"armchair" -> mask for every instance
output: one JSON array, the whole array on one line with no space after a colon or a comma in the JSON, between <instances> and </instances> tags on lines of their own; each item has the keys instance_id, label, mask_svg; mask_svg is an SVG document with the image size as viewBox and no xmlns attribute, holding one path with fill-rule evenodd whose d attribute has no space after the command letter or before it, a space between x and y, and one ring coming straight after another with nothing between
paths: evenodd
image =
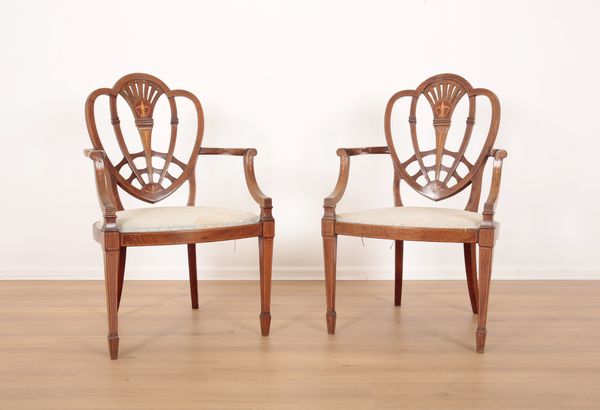
<instances>
[{"instance_id":1,"label":"armchair","mask_svg":"<svg viewBox=\"0 0 600 410\"><path fill-rule=\"evenodd\" d=\"M401 91L392 96L387 105L384 118L387 146L359 148L339 148L336 153L340 158L340 168L338 180L331 194L324 199L322 225L327 310L326 315L328 333L334 334L337 315L335 308L337 235L344 235L395 240L395 273L394 302L396 306L401 306L404 241L446 242L463 244L467 284L472 312L478 315L478 327L476 333L476 351L484 352L487 332L486 325L493 250L498 234L494 214L498 198L503 160L507 155L507 151L492 148L497 135L500 117L500 106L497 98L490 90L473 88L465 79L453 74L442 74L427 79L415 90ZM351 157L372 154L390 155L394 168L393 195L395 207L340 214L336 214L336 206L342 198L348 182ZM395 102L404 97L412 98L408 120L413 150L411 156L402 163L394 146L391 129L391 117ZM422 195L434 201L444 200L471 186L469 199L464 210L459 209L404 206L400 193L400 182L406 183ZM489 129L482 150L473 162L467 159L466 154L475 121L476 96L484 96L490 101L492 115ZM420 148L416 125L416 112L417 102L421 95L425 97L432 109L435 134L435 148L427 151ZM454 108L463 97L468 98L469 109L464 136L457 151L450 150L445 146ZM482 189L482 176L488 157L494 157L490 191L481 213L477 213ZM479 244L479 280L477 276L476 248ZM418 171L410 172L406 169L416 162ZM433 159L433 165L426 165L424 158ZM460 164L468 171L459 172Z\"/></svg>"},{"instance_id":2,"label":"armchair","mask_svg":"<svg viewBox=\"0 0 600 410\"><path fill-rule=\"evenodd\" d=\"M159 79L150 75L137 73L124 76L111 88L98 89L87 98L85 111L87 128L94 148L83 151L94 163L97 191L103 218L93 225L93 237L103 248L108 321L108 343L111 360L117 359L119 346L118 313L123 288L127 247L136 246L167 245L185 244L187 249L192 309L198 309L198 296L196 254L196 243L258 237L259 247L261 308L260 321L262 336L268 336L271 322L270 307L271 278L274 226L271 199L261 191L255 177L253 160L257 153L253 148L201 148L204 124L201 104L193 94L183 90L171 90ZM246 183L250 194L260 208L260 215L234 209L195 206L196 187L195 167L198 155L230 155L242 157ZM176 97L187 98L195 105L197 117L197 128L193 147L186 163L175 156L178 123ZM116 139L123 158L114 163L106 154L97 127L94 108L96 100L101 94L109 97L111 119ZM170 135L167 152L161 152L153 149L152 133L154 124L153 114L157 102L161 96L166 97L171 112ZM187 181L189 188L187 206L138 208L124 210L117 187L139 200L154 204L169 196ZM141 140L142 151L131 153L122 132L117 106L117 100L124 100L130 108ZM173 168L178 169L179 174L171 172Z\"/></svg>"}]
</instances>

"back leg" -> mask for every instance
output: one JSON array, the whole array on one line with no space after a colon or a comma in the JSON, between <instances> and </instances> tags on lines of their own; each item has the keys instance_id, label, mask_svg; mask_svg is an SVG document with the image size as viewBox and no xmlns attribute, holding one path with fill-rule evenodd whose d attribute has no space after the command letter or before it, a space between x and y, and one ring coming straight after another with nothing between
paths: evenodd
<instances>
[{"instance_id":1,"label":"back leg","mask_svg":"<svg viewBox=\"0 0 600 410\"><path fill-rule=\"evenodd\" d=\"M464 255L466 274L468 288L472 310L473 314L478 314L478 302L479 298L478 293L477 266L476 251L476 243L464 243Z\"/></svg>"},{"instance_id":2,"label":"back leg","mask_svg":"<svg viewBox=\"0 0 600 410\"><path fill-rule=\"evenodd\" d=\"M126 253L127 247L121 247L119 252L118 281L118 292L117 305L117 309L119 309L120 305L123 288L124 282L124 277L126 261Z\"/></svg>"},{"instance_id":3,"label":"back leg","mask_svg":"<svg viewBox=\"0 0 600 410\"><path fill-rule=\"evenodd\" d=\"M403 271L403 241L397 239L395 242L395 293L394 302L395 306L401 306L402 289Z\"/></svg>"},{"instance_id":4,"label":"back leg","mask_svg":"<svg viewBox=\"0 0 600 410\"><path fill-rule=\"evenodd\" d=\"M192 306L193 309L198 309L198 296L197 273L196 248L196 244L187 244L188 259L189 275L190 283L190 287Z\"/></svg>"}]
</instances>

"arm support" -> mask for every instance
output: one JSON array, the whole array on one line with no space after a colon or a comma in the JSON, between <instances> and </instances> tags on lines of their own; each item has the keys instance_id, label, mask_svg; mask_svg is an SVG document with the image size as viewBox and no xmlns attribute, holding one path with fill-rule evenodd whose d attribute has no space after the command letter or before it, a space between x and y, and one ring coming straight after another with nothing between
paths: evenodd
<instances>
[{"instance_id":1,"label":"arm support","mask_svg":"<svg viewBox=\"0 0 600 410\"><path fill-rule=\"evenodd\" d=\"M105 152L103 150L89 149L84 150L84 155L94 161L95 174L97 191L99 203L103 214L103 225L102 230L107 231L117 231L116 220L117 202L113 195L113 183L112 179L104 165Z\"/></svg>"},{"instance_id":2,"label":"arm support","mask_svg":"<svg viewBox=\"0 0 600 410\"><path fill-rule=\"evenodd\" d=\"M331 194L324 199L325 217L329 217L333 218L335 211L335 207L342 197L346 189L349 177L350 157L352 156L370 154L390 154L387 146L383 147L346 148L340 148L337 150L337 154L340 158L340 169L337 183Z\"/></svg>"},{"instance_id":3,"label":"arm support","mask_svg":"<svg viewBox=\"0 0 600 410\"><path fill-rule=\"evenodd\" d=\"M507 151L500 149L492 149L490 152L490 156L494 157L490 191L487 199L484 205L483 212L483 226L493 226L493 218L499 195L499 191L500 187L503 159L507 157Z\"/></svg>"},{"instance_id":4,"label":"arm support","mask_svg":"<svg viewBox=\"0 0 600 410\"><path fill-rule=\"evenodd\" d=\"M252 148L201 148L198 155L222 155L243 156L245 180L250 194L254 200L261 208L261 220L264 221L273 219L271 214L272 204L271 198L266 196L261 190L256 180L254 169L254 158L257 154L256 149Z\"/></svg>"}]
</instances>

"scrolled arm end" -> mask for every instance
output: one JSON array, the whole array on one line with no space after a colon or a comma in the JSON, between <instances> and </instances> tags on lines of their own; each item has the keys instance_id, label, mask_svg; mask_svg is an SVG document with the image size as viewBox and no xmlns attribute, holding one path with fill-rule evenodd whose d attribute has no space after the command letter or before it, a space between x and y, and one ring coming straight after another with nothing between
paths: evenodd
<instances>
[{"instance_id":1,"label":"scrolled arm end","mask_svg":"<svg viewBox=\"0 0 600 410\"><path fill-rule=\"evenodd\" d=\"M84 156L91 159L95 161L98 160L103 160L105 153L103 150L97 149L84 149L83 152Z\"/></svg>"},{"instance_id":2,"label":"scrolled arm end","mask_svg":"<svg viewBox=\"0 0 600 410\"><path fill-rule=\"evenodd\" d=\"M494 149L490 150L490 156L494 157L495 160L501 160L505 159L508 155L507 151L503 149Z\"/></svg>"},{"instance_id":3,"label":"scrolled arm end","mask_svg":"<svg viewBox=\"0 0 600 410\"><path fill-rule=\"evenodd\" d=\"M345 148L338 148L336 151L336 155L341 157L342 156L350 156L349 151L349 149Z\"/></svg>"}]
</instances>

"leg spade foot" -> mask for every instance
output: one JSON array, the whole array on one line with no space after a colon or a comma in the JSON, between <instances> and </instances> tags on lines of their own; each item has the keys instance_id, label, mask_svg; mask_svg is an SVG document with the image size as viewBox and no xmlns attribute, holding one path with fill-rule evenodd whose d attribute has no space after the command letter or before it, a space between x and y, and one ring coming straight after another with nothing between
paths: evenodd
<instances>
[{"instance_id":1,"label":"leg spade foot","mask_svg":"<svg viewBox=\"0 0 600 410\"><path fill-rule=\"evenodd\" d=\"M260 317L260 323L262 336L268 336L270 331L271 318L271 314L268 312L261 312Z\"/></svg>"},{"instance_id":2,"label":"leg spade foot","mask_svg":"<svg viewBox=\"0 0 600 410\"><path fill-rule=\"evenodd\" d=\"M110 355L111 360L117 360L118 356L119 344L119 336L115 335L109 335L107 339L108 339L108 344Z\"/></svg>"},{"instance_id":3,"label":"leg spade foot","mask_svg":"<svg viewBox=\"0 0 600 410\"><path fill-rule=\"evenodd\" d=\"M335 334L336 320L336 315L337 317L335 310L331 310L333 311L329 311L326 313L327 329L329 334Z\"/></svg>"},{"instance_id":4,"label":"leg spade foot","mask_svg":"<svg viewBox=\"0 0 600 410\"><path fill-rule=\"evenodd\" d=\"M487 333L487 329L478 329L476 333L476 347L477 353L482 353L484 352Z\"/></svg>"}]
</instances>

